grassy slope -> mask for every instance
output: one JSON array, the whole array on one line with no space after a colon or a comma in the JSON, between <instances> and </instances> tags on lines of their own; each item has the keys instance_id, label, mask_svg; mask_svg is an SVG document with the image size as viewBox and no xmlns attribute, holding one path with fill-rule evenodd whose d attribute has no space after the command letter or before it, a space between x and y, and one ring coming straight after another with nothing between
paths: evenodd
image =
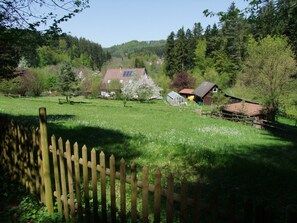
<instances>
[{"instance_id":1,"label":"grassy slope","mask_svg":"<svg viewBox=\"0 0 297 223\"><path fill-rule=\"evenodd\" d=\"M71 105L65 104L60 106L56 97L11 99L0 96L0 113L18 116L24 120L38 124L38 108L42 106L47 108L49 127L49 134L54 134L72 142L77 141L81 147L84 143L90 148L95 148L99 150L103 150L108 154L114 153L117 159L124 157L128 163L134 161L141 165L149 165L151 170L160 167L165 175L170 171L174 171L179 181L183 175L194 181L198 173L204 186L204 190L208 192L217 187L227 194L234 192L241 197L250 196L259 200L268 200L275 208L292 203L297 203L297 182L296 178L297 168L296 161L297 157L295 133L268 132L240 124L197 115L194 111L195 107L191 105L181 110L170 106L161 101L154 103L148 103L128 102L128 107L123 107L122 101L94 100L88 100L81 98L74 98L75 103Z\"/></svg>"}]
</instances>

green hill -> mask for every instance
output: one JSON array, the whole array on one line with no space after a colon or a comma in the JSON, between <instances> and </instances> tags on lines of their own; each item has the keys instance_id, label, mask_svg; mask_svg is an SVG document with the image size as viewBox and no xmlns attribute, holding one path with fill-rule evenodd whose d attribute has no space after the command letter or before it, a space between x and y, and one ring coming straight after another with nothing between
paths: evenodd
<instances>
[{"instance_id":1,"label":"green hill","mask_svg":"<svg viewBox=\"0 0 297 223\"><path fill-rule=\"evenodd\" d=\"M105 48L104 50L109 52L113 57L129 57L134 55L135 56L151 55L155 54L159 57L163 57L165 50L165 46L166 42L165 40L153 41L143 41L139 42L139 41L134 40L120 45L116 45L109 48Z\"/></svg>"}]
</instances>

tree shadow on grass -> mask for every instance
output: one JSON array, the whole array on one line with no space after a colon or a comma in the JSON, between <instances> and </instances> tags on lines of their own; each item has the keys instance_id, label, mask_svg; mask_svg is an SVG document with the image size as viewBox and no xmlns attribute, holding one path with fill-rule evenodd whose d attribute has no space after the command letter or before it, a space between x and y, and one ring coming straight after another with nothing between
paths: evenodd
<instances>
[{"instance_id":1,"label":"tree shadow on grass","mask_svg":"<svg viewBox=\"0 0 297 223\"><path fill-rule=\"evenodd\" d=\"M233 194L238 198L238 211L242 211L244 204L243 202L248 199L252 199L255 204L266 203L272 208L276 221L277 222L284 220L285 214L285 208L289 205L297 205L297 146L296 139L291 134L280 132L274 132L274 136L279 140L286 143L278 145L256 145L251 143L251 145L244 145L239 148L235 148L231 145L217 151L209 149L196 149L196 153L185 155L183 158L188 165L196 166L196 172L200 175L200 179L202 184L202 196L205 201L209 202L213 193L218 191L220 202L226 204L229 196ZM265 130L261 133L271 137Z\"/></svg>"},{"instance_id":2,"label":"tree shadow on grass","mask_svg":"<svg viewBox=\"0 0 297 223\"><path fill-rule=\"evenodd\" d=\"M114 154L117 164L123 156L127 163L134 158L140 156L140 151L135 145L131 144L131 136L115 130L105 128L84 126L66 127L62 124L59 124L59 122L70 121L76 116L70 115L47 115L47 128L49 144L50 146L51 136L55 135L57 141L61 137L65 145L66 141L69 140L73 150L74 143L78 143L80 149L85 145L89 152L94 148L98 154L102 151L106 154L106 160L108 161L110 155ZM2 115L17 121L18 123L22 123L27 126L34 127L39 127L39 117L35 116L15 116L3 114L0 114L0 119Z\"/></svg>"}]
</instances>

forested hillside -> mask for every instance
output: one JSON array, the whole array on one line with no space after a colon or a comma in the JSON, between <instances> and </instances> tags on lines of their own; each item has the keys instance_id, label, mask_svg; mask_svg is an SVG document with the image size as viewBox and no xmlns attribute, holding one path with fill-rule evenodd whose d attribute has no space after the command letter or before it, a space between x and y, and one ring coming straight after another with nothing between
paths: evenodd
<instances>
[{"instance_id":1,"label":"forested hillside","mask_svg":"<svg viewBox=\"0 0 297 223\"><path fill-rule=\"evenodd\" d=\"M196 82L186 83L179 86L195 87L204 80L213 82L226 92L248 99L257 101L265 105L268 113L276 115L280 113L285 114L297 115L297 83L296 79L297 75L296 65L297 53L297 20L295 18L297 14L297 6L295 0L282 0L268 1L259 0L255 1L250 1L249 7L240 11L233 2L226 12L212 12L205 10L205 16L217 16L220 23L207 26L205 29L198 23L194 24L192 29L186 29L183 27L176 31L172 31L169 35L166 41L165 61L165 74L172 79L175 84L175 80L183 72L188 72L191 77L195 78Z\"/></svg>"},{"instance_id":2,"label":"forested hillside","mask_svg":"<svg viewBox=\"0 0 297 223\"><path fill-rule=\"evenodd\" d=\"M159 57L163 57L165 52L165 40L155 41L142 41L140 42L135 40L120 45L116 45L105 49L106 50L114 57L129 57L134 55L143 56L156 55Z\"/></svg>"}]
</instances>

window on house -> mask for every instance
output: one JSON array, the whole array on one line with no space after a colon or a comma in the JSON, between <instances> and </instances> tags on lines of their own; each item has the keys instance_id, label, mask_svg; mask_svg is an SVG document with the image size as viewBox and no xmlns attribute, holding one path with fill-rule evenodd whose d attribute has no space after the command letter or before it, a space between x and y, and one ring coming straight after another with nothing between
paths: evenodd
<instances>
[{"instance_id":1,"label":"window on house","mask_svg":"<svg viewBox=\"0 0 297 223\"><path fill-rule=\"evenodd\" d=\"M216 87L214 88L213 88L212 92L214 92L214 93L218 92L218 88Z\"/></svg>"}]
</instances>

